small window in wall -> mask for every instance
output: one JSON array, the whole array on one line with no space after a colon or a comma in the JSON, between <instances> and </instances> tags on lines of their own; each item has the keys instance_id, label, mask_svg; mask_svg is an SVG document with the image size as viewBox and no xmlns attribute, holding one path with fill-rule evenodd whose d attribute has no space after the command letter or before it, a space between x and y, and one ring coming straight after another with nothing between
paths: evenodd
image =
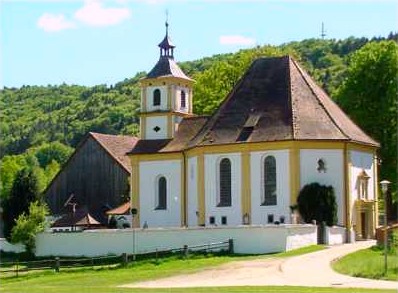
<instances>
[{"instance_id":1,"label":"small window in wall","mask_svg":"<svg viewBox=\"0 0 398 293\"><path fill-rule=\"evenodd\" d=\"M231 161L227 158L223 158L225 159L222 159L219 165L219 195L217 207L226 207L231 206L232 201L231 190Z\"/></svg>"},{"instance_id":2,"label":"small window in wall","mask_svg":"<svg viewBox=\"0 0 398 293\"><path fill-rule=\"evenodd\" d=\"M272 214L268 214L267 217L267 223L270 224L274 223L274 215Z\"/></svg>"},{"instance_id":3,"label":"small window in wall","mask_svg":"<svg viewBox=\"0 0 398 293\"><path fill-rule=\"evenodd\" d=\"M280 216L279 221L282 225L283 224L285 223L285 216Z\"/></svg>"},{"instance_id":4,"label":"small window in wall","mask_svg":"<svg viewBox=\"0 0 398 293\"><path fill-rule=\"evenodd\" d=\"M262 204L260 205L267 206L277 205L277 196L276 192L277 188L276 173L276 160L274 156L268 156L264 159L263 172L263 193Z\"/></svg>"},{"instance_id":5,"label":"small window in wall","mask_svg":"<svg viewBox=\"0 0 398 293\"><path fill-rule=\"evenodd\" d=\"M326 161L323 159L319 159L317 163L318 164L317 171L320 173L326 173L327 170L326 165Z\"/></svg>"},{"instance_id":6,"label":"small window in wall","mask_svg":"<svg viewBox=\"0 0 398 293\"><path fill-rule=\"evenodd\" d=\"M210 225L214 225L215 223L215 217L214 216L210 216L209 219L209 223Z\"/></svg>"},{"instance_id":7,"label":"small window in wall","mask_svg":"<svg viewBox=\"0 0 398 293\"><path fill-rule=\"evenodd\" d=\"M222 216L221 219L221 224L223 225L227 225L227 217L226 216Z\"/></svg>"},{"instance_id":8,"label":"small window in wall","mask_svg":"<svg viewBox=\"0 0 398 293\"><path fill-rule=\"evenodd\" d=\"M361 170L363 171L358 175L357 179L357 183L358 199L368 199L368 188L370 176L367 174L365 170Z\"/></svg>"},{"instance_id":9,"label":"small window in wall","mask_svg":"<svg viewBox=\"0 0 398 293\"><path fill-rule=\"evenodd\" d=\"M158 187L157 194L157 199L156 210L163 210L167 209L167 182L166 178L162 176L162 177L159 178L157 183Z\"/></svg>"},{"instance_id":10,"label":"small window in wall","mask_svg":"<svg viewBox=\"0 0 398 293\"><path fill-rule=\"evenodd\" d=\"M182 109L185 109L186 107L186 94L184 90L182 90L181 93L181 98L180 105Z\"/></svg>"},{"instance_id":11,"label":"small window in wall","mask_svg":"<svg viewBox=\"0 0 398 293\"><path fill-rule=\"evenodd\" d=\"M159 89L155 89L153 93L153 106L159 106L161 103L161 93Z\"/></svg>"}]
</instances>

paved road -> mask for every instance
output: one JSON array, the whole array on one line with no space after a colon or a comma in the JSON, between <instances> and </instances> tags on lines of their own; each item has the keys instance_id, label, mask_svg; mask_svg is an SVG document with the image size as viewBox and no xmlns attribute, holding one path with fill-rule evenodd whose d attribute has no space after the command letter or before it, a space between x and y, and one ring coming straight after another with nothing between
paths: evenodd
<instances>
[{"instance_id":1,"label":"paved road","mask_svg":"<svg viewBox=\"0 0 398 293\"><path fill-rule=\"evenodd\" d=\"M344 255L360 249L363 249L374 245L375 241L365 241L352 244L337 245L324 250L287 259L262 259L247 261L238 261L229 263L212 269L208 269L197 273L177 276L144 282L123 285L120 287L139 288L166 288L189 287L207 287L230 286L289 286L334 287L370 288L391 289L398 289L398 282L388 281L380 281L361 278L357 278L339 274L333 271L330 266L331 261Z\"/></svg>"}]
</instances>

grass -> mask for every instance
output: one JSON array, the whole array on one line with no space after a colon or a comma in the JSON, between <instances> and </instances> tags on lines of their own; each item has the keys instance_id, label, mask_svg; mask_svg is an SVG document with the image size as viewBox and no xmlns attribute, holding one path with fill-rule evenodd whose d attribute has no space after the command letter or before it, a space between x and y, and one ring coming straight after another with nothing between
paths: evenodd
<instances>
[{"instance_id":1,"label":"grass","mask_svg":"<svg viewBox=\"0 0 398 293\"><path fill-rule=\"evenodd\" d=\"M192 255L189 259L185 260L178 257L169 257L161 260L157 263L152 260L145 260L132 264L127 267L109 268L108 267L92 269L88 268L73 270L64 270L59 273L51 271L47 271L34 274L29 274L18 277L0 277L1 284L0 291L10 293L15 292L22 293L27 292L32 293L61 292L59 293L76 292L93 292L97 293L132 292L166 292L170 293L177 292L191 293L204 292L293 292L313 293L318 292L323 293L334 292L357 293L395 292L392 290L380 290L328 288L290 287L285 286L279 287L229 287L166 289L145 289L117 288L118 285L184 273L193 273L211 267L217 266L231 261L252 259L255 256L214 256ZM256 257L265 258L286 257L316 251L324 248L320 246L312 246L289 252Z\"/></svg>"},{"instance_id":2,"label":"grass","mask_svg":"<svg viewBox=\"0 0 398 293\"><path fill-rule=\"evenodd\" d=\"M383 249L379 247L375 246L374 247L358 251L348 255L333 263L333 267L336 271L341 273L346 274L357 277L361 277L375 279L380 279L398 281L398 256L396 253L388 254L388 269L387 274L384 274L384 258Z\"/></svg>"}]
</instances>

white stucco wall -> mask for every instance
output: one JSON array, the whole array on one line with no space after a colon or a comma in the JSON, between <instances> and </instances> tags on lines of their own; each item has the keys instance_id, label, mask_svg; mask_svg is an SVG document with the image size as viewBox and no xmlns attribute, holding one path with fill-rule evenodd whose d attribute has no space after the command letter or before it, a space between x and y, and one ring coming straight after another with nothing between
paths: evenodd
<instances>
[{"instance_id":1,"label":"white stucco wall","mask_svg":"<svg viewBox=\"0 0 398 293\"><path fill-rule=\"evenodd\" d=\"M279 252L316 244L316 227L311 225L268 225L262 226L218 227L211 228L169 229L137 229L134 233L132 229L114 230L94 230L77 233L42 233L37 236L36 256L90 256L130 254L134 252L133 238L135 237L135 253L149 252L162 249L181 248L185 245L191 246L226 241L230 239L234 239L234 252L245 254L259 254Z\"/></svg>"},{"instance_id":2,"label":"white stucco wall","mask_svg":"<svg viewBox=\"0 0 398 293\"><path fill-rule=\"evenodd\" d=\"M5 238L0 238L0 250L4 252L9 252L20 253L25 251L24 245L20 244L12 244L8 242Z\"/></svg>"},{"instance_id":3,"label":"white stucco wall","mask_svg":"<svg viewBox=\"0 0 398 293\"><path fill-rule=\"evenodd\" d=\"M325 229L325 244L330 245L334 245L346 243L346 234L347 236L346 229L343 227L336 226L330 227L326 226Z\"/></svg>"},{"instance_id":4,"label":"white stucco wall","mask_svg":"<svg viewBox=\"0 0 398 293\"><path fill-rule=\"evenodd\" d=\"M167 120L167 116L153 116L151 117L146 117L146 139L163 139L167 138L167 127L168 125ZM154 129L157 125L160 129L157 133Z\"/></svg>"},{"instance_id":5,"label":"white stucco wall","mask_svg":"<svg viewBox=\"0 0 398 293\"><path fill-rule=\"evenodd\" d=\"M205 155L204 159L205 179L205 204L206 210L205 217L206 225L209 225L209 217L211 216L215 217L215 221L216 225L221 225L221 217L226 216L227 218L227 225L238 225L242 224L241 201L241 157L240 153L229 153L227 154L219 154ZM217 201L219 189L219 164L222 158L228 158L231 162L231 181L232 205L229 207L217 207Z\"/></svg>"},{"instance_id":6,"label":"white stucco wall","mask_svg":"<svg viewBox=\"0 0 398 293\"><path fill-rule=\"evenodd\" d=\"M364 152L356 151L350 151L349 154L351 165L349 175L350 173L350 193L351 205L358 199L358 176L364 169L370 178L368 182L368 199L371 200L375 199L374 188L374 167L373 154Z\"/></svg>"},{"instance_id":7,"label":"white stucco wall","mask_svg":"<svg viewBox=\"0 0 398 293\"><path fill-rule=\"evenodd\" d=\"M290 189L289 180L290 176L289 171L289 150L282 150L278 151L256 152L251 153L250 161L251 167L251 214L252 224L268 224L268 214L274 214L274 221L279 221L281 216L285 216L285 223L290 223L290 211L289 207L290 203ZM264 159L268 156L274 156L276 160L277 184L277 205L273 206L261 206L263 190L263 173Z\"/></svg>"},{"instance_id":8,"label":"white stucco wall","mask_svg":"<svg viewBox=\"0 0 398 293\"><path fill-rule=\"evenodd\" d=\"M343 150L323 149L325 150L315 149L302 149L300 152L300 188L301 188L308 184L316 182L323 185L330 185L334 188L338 209L338 224L343 226L344 216L344 171L343 167L344 163L343 156ZM317 170L318 166L318 159L324 159L326 166L326 172L320 172Z\"/></svg>"},{"instance_id":9,"label":"white stucco wall","mask_svg":"<svg viewBox=\"0 0 398 293\"><path fill-rule=\"evenodd\" d=\"M187 189L187 198L188 210L187 208L188 216L188 225L189 227L193 226L197 226L198 222L198 217L196 213L198 210L198 205L197 186L198 188L197 181L197 156L188 159L188 164L186 172L187 180L188 184Z\"/></svg>"},{"instance_id":10,"label":"white stucco wall","mask_svg":"<svg viewBox=\"0 0 398 293\"><path fill-rule=\"evenodd\" d=\"M181 164L180 160L171 160L169 161L156 161L140 162L139 166L140 170L139 176L140 178L140 226L142 227L146 221L149 227L180 227L181 225ZM160 176L164 176L167 181L167 210L156 210L157 184L157 180Z\"/></svg>"},{"instance_id":11,"label":"white stucco wall","mask_svg":"<svg viewBox=\"0 0 398 293\"><path fill-rule=\"evenodd\" d=\"M146 111L150 112L162 110L162 111L167 110L167 86L148 86L146 92ZM154 106L153 103L153 94L156 89L159 89L161 93L161 102L159 106Z\"/></svg>"}]
</instances>

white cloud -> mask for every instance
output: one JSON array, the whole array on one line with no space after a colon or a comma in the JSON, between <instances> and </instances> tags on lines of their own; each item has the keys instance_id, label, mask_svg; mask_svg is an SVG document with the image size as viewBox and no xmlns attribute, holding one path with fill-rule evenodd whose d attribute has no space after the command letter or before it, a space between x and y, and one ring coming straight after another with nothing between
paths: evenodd
<instances>
[{"instance_id":1,"label":"white cloud","mask_svg":"<svg viewBox=\"0 0 398 293\"><path fill-rule=\"evenodd\" d=\"M100 1L96 0L86 0L84 6L76 11L74 15L76 19L88 25L93 26L108 26L117 24L131 17L131 11L127 8L105 8Z\"/></svg>"},{"instance_id":2,"label":"white cloud","mask_svg":"<svg viewBox=\"0 0 398 293\"><path fill-rule=\"evenodd\" d=\"M54 15L54 14L45 13L38 19L37 26L47 32L56 32L67 29L75 28L76 24L71 21L68 21L63 14Z\"/></svg>"},{"instance_id":3,"label":"white cloud","mask_svg":"<svg viewBox=\"0 0 398 293\"><path fill-rule=\"evenodd\" d=\"M220 44L225 45L243 45L247 46L254 45L256 42L257 41L253 38L251 38L239 35L223 35L225 36L220 36L219 40Z\"/></svg>"}]
</instances>

